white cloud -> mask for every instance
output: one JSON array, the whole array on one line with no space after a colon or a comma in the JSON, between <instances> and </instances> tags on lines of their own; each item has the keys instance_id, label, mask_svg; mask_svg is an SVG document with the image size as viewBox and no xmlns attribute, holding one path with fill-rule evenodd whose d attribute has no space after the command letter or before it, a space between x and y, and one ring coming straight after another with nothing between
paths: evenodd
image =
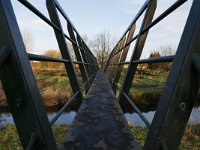
<instances>
[{"instance_id":1,"label":"white cloud","mask_svg":"<svg viewBox=\"0 0 200 150\"><path fill-rule=\"evenodd\" d=\"M186 22L187 17L189 13L189 9L191 5L191 1L186 4L185 4L179 8L174 12L160 22L149 31L149 34L147 39L145 45L143 53L143 59L145 55L147 57L148 57L150 52L154 50L158 50L161 46L170 45L174 48L177 48ZM154 16L154 20L156 18L162 13L176 1L172 0L165 1L161 0L158 0L157 9ZM137 7L137 6L141 5L142 2L145 3L143 2L145 1L139 2L139 0L130 0L130 4ZM136 12L129 7L129 8L123 12L129 15L136 13ZM137 30L139 30L142 18L137 24L136 26ZM130 58L131 53L129 53L128 59Z\"/></svg>"},{"instance_id":2,"label":"white cloud","mask_svg":"<svg viewBox=\"0 0 200 150\"><path fill-rule=\"evenodd\" d=\"M188 2L188 4L184 5L174 13L172 14L163 21L156 25L154 30L153 28L150 33L145 46L145 50L150 50L155 49L166 43L166 44L177 45L177 41L178 41L182 32L191 1ZM21 9L21 7L17 6L16 11L19 15L18 21L22 30L27 30L33 33L36 40L36 49L47 48L47 50L50 46L54 47L58 47L57 46L55 41L54 44L50 38L55 38L52 31L54 31L43 21L37 17L25 8ZM126 1L122 0L117 1L122 5L119 9L122 15L132 20L142 6L147 0L128 0ZM157 10L154 18L158 16L177 0L158 0ZM48 17L48 13L45 4L45 0L28 0ZM93 21L90 26L86 26L85 32L91 33L94 32L99 32L97 27L90 27L94 25ZM116 33L123 28L121 24L109 24L113 30L117 31ZM140 25L142 21L142 17L137 23L137 32L139 31ZM106 16L111 23L113 19L111 19ZM104 27L109 27L106 23ZM125 29L129 23L126 25L125 23ZM17 1L11 0L15 3ZM83 22L81 25L83 26Z\"/></svg>"}]
</instances>

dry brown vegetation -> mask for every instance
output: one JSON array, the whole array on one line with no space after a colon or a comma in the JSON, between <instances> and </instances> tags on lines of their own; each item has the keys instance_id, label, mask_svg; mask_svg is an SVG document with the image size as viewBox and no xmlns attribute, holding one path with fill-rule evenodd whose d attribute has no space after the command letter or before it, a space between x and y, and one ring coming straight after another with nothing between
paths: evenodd
<instances>
[{"instance_id":1,"label":"dry brown vegetation","mask_svg":"<svg viewBox=\"0 0 200 150\"><path fill-rule=\"evenodd\" d=\"M8 106L5 94L2 88L1 82L0 84L0 110L5 110L9 107Z\"/></svg>"},{"instance_id":2,"label":"dry brown vegetation","mask_svg":"<svg viewBox=\"0 0 200 150\"><path fill-rule=\"evenodd\" d=\"M52 111L52 108L56 109L62 106L68 100L72 93L71 87L69 81L64 65L65 64L60 63L46 62L31 62L32 69L41 95L45 106L48 110ZM9 111L7 101L2 88L0 84L0 110L3 111ZM49 50L42 54L50 57L59 58L61 57L59 52L54 50ZM79 68L75 68L76 71Z\"/></svg>"}]
</instances>

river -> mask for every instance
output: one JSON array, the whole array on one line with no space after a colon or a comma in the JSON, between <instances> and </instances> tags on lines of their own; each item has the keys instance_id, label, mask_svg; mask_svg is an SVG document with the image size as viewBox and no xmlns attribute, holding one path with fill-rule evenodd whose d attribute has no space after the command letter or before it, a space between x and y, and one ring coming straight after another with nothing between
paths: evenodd
<instances>
[{"instance_id":1,"label":"river","mask_svg":"<svg viewBox=\"0 0 200 150\"><path fill-rule=\"evenodd\" d=\"M66 113L63 113L55 123L55 125L65 125L63 124L70 125L72 123L74 118L75 118L76 114L76 112L70 112ZM133 123L136 126L146 127L144 123L136 113L131 114L127 113L126 112L125 116L128 121L129 122ZM4 114L0 114L0 127L2 127L6 125L13 125L14 123L12 116L10 113L2 113ZM194 108L192 111L189 121L189 124L200 124L200 108ZM144 113L143 114L151 124L152 121L155 113L153 110L152 112ZM50 120L57 114L55 113L49 113L48 115L48 119Z\"/></svg>"}]
</instances>

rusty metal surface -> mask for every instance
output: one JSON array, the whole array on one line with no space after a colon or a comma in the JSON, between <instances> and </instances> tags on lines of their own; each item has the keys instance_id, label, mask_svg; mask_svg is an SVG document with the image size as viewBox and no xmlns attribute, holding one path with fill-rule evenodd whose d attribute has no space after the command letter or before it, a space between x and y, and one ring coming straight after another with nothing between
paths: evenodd
<instances>
[{"instance_id":1,"label":"rusty metal surface","mask_svg":"<svg viewBox=\"0 0 200 150\"><path fill-rule=\"evenodd\" d=\"M134 139L130 129L121 109L112 90L110 85L106 79L104 73L101 71L99 71L91 87L88 92L88 93L83 102L71 127L64 140L64 142L59 149L88 149L86 150L95 149L113 149L117 150L138 149L137 144Z\"/></svg>"}]
</instances>

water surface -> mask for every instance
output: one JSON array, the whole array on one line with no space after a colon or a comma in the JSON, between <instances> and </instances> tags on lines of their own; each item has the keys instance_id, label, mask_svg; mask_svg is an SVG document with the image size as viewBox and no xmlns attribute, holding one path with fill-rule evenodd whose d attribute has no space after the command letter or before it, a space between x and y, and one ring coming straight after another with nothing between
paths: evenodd
<instances>
[{"instance_id":1,"label":"water surface","mask_svg":"<svg viewBox=\"0 0 200 150\"><path fill-rule=\"evenodd\" d=\"M70 125L73 121L76 115L76 112L70 112L66 113L63 113L55 123L55 125ZM143 121L141 119L138 114L134 113L132 114L126 113L125 116L128 122L130 122L134 124L134 126L140 126L145 127L145 125ZM0 115L0 127L7 125L13 125L14 123L12 116L10 113L4 113ZM189 121L189 124L200 124L200 108L194 108L192 111ZM150 123L152 122L155 112L156 111L150 111L152 112L144 113L143 114L147 119ZM50 120L57 114L55 113L49 113L48 115L48 119Z\"/></svg>"}]
</instances>

